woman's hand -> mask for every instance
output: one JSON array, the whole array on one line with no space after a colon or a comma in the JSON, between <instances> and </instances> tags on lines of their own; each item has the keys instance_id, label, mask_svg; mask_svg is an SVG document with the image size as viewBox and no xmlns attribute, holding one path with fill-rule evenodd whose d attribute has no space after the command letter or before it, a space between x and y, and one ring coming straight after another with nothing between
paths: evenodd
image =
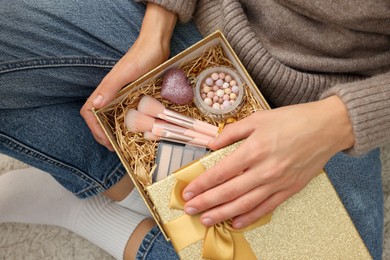
<instances>
[{"instance_id":1,"label":"woman's hand","mask_svg":"<svg viewBox=\"0 0 390 260\"><path fill-rule=\"evenodd\" d=\"M80 112L97 141L111 150L114 150L92 111L92 107L98 109L105 106L111 102L122 87L138 78L163 62L169 58L170 42L171 36L177 19L175 14L166 10L160 6L149 3L143 21L139 36L131 48L118 62L102 81L83 106Z\"/></svg>"},{"instance_id":2,"label":"woman's hand","mask_svg":"<svg viewBox=\"0 0 390 260\"><path fill-rule=\"evenodd\" d=\"M201 216L201 222L207 226L229 219L233 219L233 227L237 229L248 226L264 215L272 211L288 198L303 188L315 176L320 173L326 163L335 153L353 146L354 141L351 124L343 103L338 97L333 96L324 100L311 103L290 106L267 111L259 111L249 117L227 126L214 142L210 144L210 148L218 149L239 140L246 138L239 148L216 165L194 180L183 190L183 198L187 201L185 205L185 212L191 215L203 212Z\"/></svg>"}]
</instances>

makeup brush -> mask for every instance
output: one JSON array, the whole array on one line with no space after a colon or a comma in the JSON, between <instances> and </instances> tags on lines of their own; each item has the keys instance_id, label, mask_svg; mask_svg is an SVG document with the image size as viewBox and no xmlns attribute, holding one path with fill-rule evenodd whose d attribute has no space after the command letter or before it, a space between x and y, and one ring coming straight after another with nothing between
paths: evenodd
<instances>
[{"instance_id":1,"label":"makeup brush","mask_svg":"<svg viewBox=\"0 0 390 260\"><path fill-rule=\"evenodd\" d=\"M198 132L206 134L212 137L216 137L218 133L218 127L212 125L190 117L186 116L174 111L167 108L161 103L156 99L150 96L146 95L140 99L138 106L138 110L143 113L150 116L163 119L171 123L187 128L192 129Z\"/></svg>"},{"instance_id":2,"label":"makeup brush","mask_svg":"<svg viewBox=\"0 0 390 260\"><path fill-rule=\"evenodd\" d=\"M213 139L213 138L209 136L192 130L168 123L165 121L153 118L138 111L134 109L129 109L129 110L126 116L125 121L126 126L130 131L135 132L148 132L146 131L152 132L154 128L158 128L162 129L167 130L174 133L178 133L182 135L190 137L191 138L187 140L192 140L193 138L197 138L204 139L207 143Z\"/></svg>"},{"instance_id":3,"label":"makeup brush","mask_svg":"<svg viewBox=\"0 0 390 260\"><path fill-rule=\"evenodd\" d=\"M173 142L177 143L186 144L188 143L186 142L177 140L168 138L166 138L159 136L155 135L151 132L144 132L143 135L145 139L152 141L161 141L161 140Z\"/></svg>"},{"instance_id":4,"label":"makeup brush","mask_svg":"<svg viewBox=\"0 0 390 260\"><path fill-rule=\"evenodd\" d=\"M125 124L127 128L128 129L132 132L140 132L151 131L152 127L156 120L152 117L146 115L140 112L135 109L129 109L126 115L125 120Z\"/></svg>"},{"instance_id":5,"label":"makeup brush","mask_svg":"<svg viewBox=\"0 0 390 260\"><path fill-rule=\"evenodd\" d=\"M149 140L156 141L164 140L183 144L190 144L194 146L205 148L208 148L208 141L204 139L198 138L193 138L169 131L164 129L158 128L153 128L153 132L144 132L144 137Z\"/></svg>"},{"instance_id":6,"label":"makeup brush","mask_svg":"<svg viewBox=\"0 0 390 260\"><path fill-rule=\"evenodd\" d=\"M187 144L186 142L182 141L175 140L173 139L166 138L159 136L154 135L152 132L144 132L143 135L145 139L152 141L163 141L161 140L167 141L183 144Z\"/></svg>"}]
</instances>

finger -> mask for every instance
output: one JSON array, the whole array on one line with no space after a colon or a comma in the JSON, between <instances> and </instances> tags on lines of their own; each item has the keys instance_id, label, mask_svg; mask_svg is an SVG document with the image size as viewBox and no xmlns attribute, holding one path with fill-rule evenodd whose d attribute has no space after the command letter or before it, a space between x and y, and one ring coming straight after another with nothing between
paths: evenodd
<instances>
[{"instance_id":1,"label":"finger","mask_svg":"<svg viewBox=\"0 0 390 260\"><path fill-rule=\"evenodd\" d=\"M105 106L109 104L115 97L119 91L122 87L138 78L141 74L138 67L134 62L130 61L126 61L127 59L123 58L117 63L101 82L91 96L91 100L93 108L100 108Z\"/></svg>"},{"instance_id":2,"label":"finger","mask_svg":"<svg viewBox=\"0 0 390 260\"><path fill-rule=\"evenodd\" d=\"M92 108L100 108L105 106L109 104L115 97L120 89L125 85L138 77L140 72L138 67L132 62L124 62L125 58L122 58L105 77L94 92L90 96L83 107L80 112L83 117L96 140L101 144L107 147L109 150L114 151L113 147L108 138L101 127L92 111Z\"/></svg>"},{"instance_id":3,"label":"finger","mask_svg":"<svg viewBox=\"0 0 390 260\"><path fill-rule=\"evenodd\" d=\"M92 111L92 107L88 101L83 107L80 112L80 113L84 119L92 133L96 141L102 145L107 147L109 150L114 151L114 150L108 138L105 134L103 130L97 120L93 112Z\"/></svg>"},{"instance_id":4,"label":"finger","mask_svg":"<svg viewBox=\"0 0 390 260\"><path fill-rule=\"evenodd\" d=\"M190 215L199 213L205 211L202 215L201 220L203 224L209 226L234 217L250 212L270 196L279 191L276 184L254 185L249 186L247 183L252 179L242 178L239 176L242 180L236 180L236 178L230 181L231 185L224 184L225 187L222 186L204 193L196 198L194 204L192 201L190 205L185 204L185 212L190 211ZM243 189L233 188L239 185L245 185ZM205 209L204 210L204 205L213 205ZM194 214L191 210L197 211Z\"/></svg>"},{"instance_id":5,"label":"finger","mask_svg":"<svg viewBox=\"0 0 390 260\"><path fill-rule=\"evenodd\" d=\"M246 141L234 151L229 155L223 158L221 161L201 175L189 183L184 190L182 195L184 200L188 201L209 189L215 187L240 174L250 166L252 161L258 161L262 159L253 153L246 152L253 150L253 143Z\"/></svg>"},{"instance_id":6,"label":"finger","mask_svg":"<svg viewBox=\"0 0 390 260\"><path fill-rule=\"evenodd\" d=\"M252 210L245 214L243 214L233 219L233 228L237 229L241 229L246 227L252 224L265 215L272 212L281 204L294 194L295 192L291 190L283 190L274 194L262 202L262 203Z\"/></svg>"},{"instance_id":7,"label":"finger","mask_svg":"<svg viewBox=\"0 0 390 260\"><path fill-rule=\"evenodd\" d=\"M231 205L235 205L234 201L239 197L258 187L261 187L268 182L263 176L264 175L259 174L259 170L255 170L247 169L244 173L240 174L221 184L200 194L186 203L184 209L186 213L191 215L206 211L218 206L220 206L226 203L230 203ZM236 216L240 214L246 213L246 211L235 211L230 217ZM264 198L262 196L258 196L257 200L259 204L262 201L258 199ZM237 209L241 206L237 205ZM273 188L274 192L277 190ZM270 194L266 195L270 197Z\"/></svg>"},{"instance_id":8,"label":"finger","mask_svg":"<svg viewBox=\"0 0 390 260\"><path fill-rule=\"evenodd\" d=\"M209 143L209 147L214 150L219 149L233 143L243 139L247 137L253 132L255 128L252 120L251 121L251 116L248 117L234 123L227 125L217 137L217 138L213 140Z\"/></svg>"},{"instance_id":9,"label":"finger","mask_svg":"<svg viewBox=\"0 0 390 260\"><path fill-rule=\"evenodd\" d=\"M185 204L184 210L187 214L192 215L209 210L210 209L224 204L230 202L234 200L238 197L254 188L257 185L249 182L247 178L242 178L243 173L242 175L237 176L224 183L197 196Z\"/></svg>"},{"instance_id":10,"label":"finger","mask_svg":"<svg viewBox=\"0 0 390 260\"><path fill-rule=\"evenodd\" d=\"M264 201L275 193L273 185L263 185L248 192L234 200L214 208L202 214L201 219L202 224L209 226L214 224L219 223L228 219L233 219L234 217L249 213L257 207Z\"/></svg>"},{"instance_id":11,"label":"finger","mask_svg":"<svg viewBox=\"0 0 390 260\"><path fill-rule=\"evenodd\" d=\"M80 113L87 125L90 130L96 141L102 145L107 147L109 150L114 151L114 150L108 138L105 134L102 128L98 122L92 110L92 105L90 101L87 101L84 105L80 111Z\"/></svg>"},{"instance_id":12,"label":"finger","mask_svg":"<svg viewBox=\"0 0 390 260\"><path fill-rule=\"evenodd\" d=\"M231 154L223 159L216 165L208 170L204 173L192 181L187 186L184 190L182 195L184 200L187 201L204 192L209 189L217 186L223 183L237 175L241 174L244 169L243 164L237 164L231 163L232 159L231 158L235 154Z\"/></svg>"}]
</instances>

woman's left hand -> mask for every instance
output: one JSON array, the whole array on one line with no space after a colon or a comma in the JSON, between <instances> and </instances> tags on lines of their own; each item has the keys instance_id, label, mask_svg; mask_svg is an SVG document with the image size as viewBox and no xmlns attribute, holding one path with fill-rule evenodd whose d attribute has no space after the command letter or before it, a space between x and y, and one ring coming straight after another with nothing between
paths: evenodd
<instances>
[{"instance_id":1,"label":"woman's left hand","mask_svg":"<svg viewBox=\"0 0 390 260\"><path fill-rule=\"evenodd\" d=\"M101 144L105 146L112 151L114 150L93 112L93 108L99 109L109 104L116 96L121 88L133 81L168 59L170 50L170 41L177 19L176 14L171 12L156 4L148 3L147 7L138 38L126 54L122 57L108 74L107 74L99 85L86 101L80 112L96 140Z\"/></svg>"},{"instance_id":2,"label":"woman's left hand","mask_svg":"<svg viewBox=\"0 0 390 260\"><path fill-rule=\"evenodd\" d=\"M319 174L327 162L335 153L353 146L354 141L351 124L349 120L345 106L337 96L333 96L316 102L289 106L268 111L259 111L244 119L232 124L228 125L209 147L213 149L218 149L239 140L246 139L237 150L223 159L215 166L191 182L184 190L183 197L186 201L185 212L191 215L202 213L201 221L204 225L209 226L228 219L233 219L233 227L237 229L243 228L251 224L264 215L272 211L284 201L307 185L313 177Z\"/></svg>"}]
</instances>

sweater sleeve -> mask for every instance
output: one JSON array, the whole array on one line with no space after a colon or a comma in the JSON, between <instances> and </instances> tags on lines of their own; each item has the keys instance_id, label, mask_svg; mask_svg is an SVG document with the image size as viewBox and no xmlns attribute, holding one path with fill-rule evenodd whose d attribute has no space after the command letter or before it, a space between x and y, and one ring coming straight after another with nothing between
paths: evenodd
<instances>
[{"instance_id":1,"label":"sweater sleeve","mask_svg":"<svg viewBox=\"0 0 390 260\"><path fill-rule=\"evenodd\" d=\"M173 12L177 14L178 16L179 22L184 23L189 21L192 17L195 10L197 0L134 0L137 2L150 2L161 6L168 10Z\"/></svg>"},{"instance_id":2,"label":"sweater sleeve","mask_svg":"<svg viewBox=\"0 0 390 260\"><path fill-rule=\"evenodd\" d=\"M332 95L338 95L345 104L347 108L353 127L355 142L353 147L345 151L352 155L360 155L367 152L372 149L382 145L390 141L390 70L389 72L359 81L335 85L323 93L321 98L325 98Z\"/></svg>"}]
</instances>

